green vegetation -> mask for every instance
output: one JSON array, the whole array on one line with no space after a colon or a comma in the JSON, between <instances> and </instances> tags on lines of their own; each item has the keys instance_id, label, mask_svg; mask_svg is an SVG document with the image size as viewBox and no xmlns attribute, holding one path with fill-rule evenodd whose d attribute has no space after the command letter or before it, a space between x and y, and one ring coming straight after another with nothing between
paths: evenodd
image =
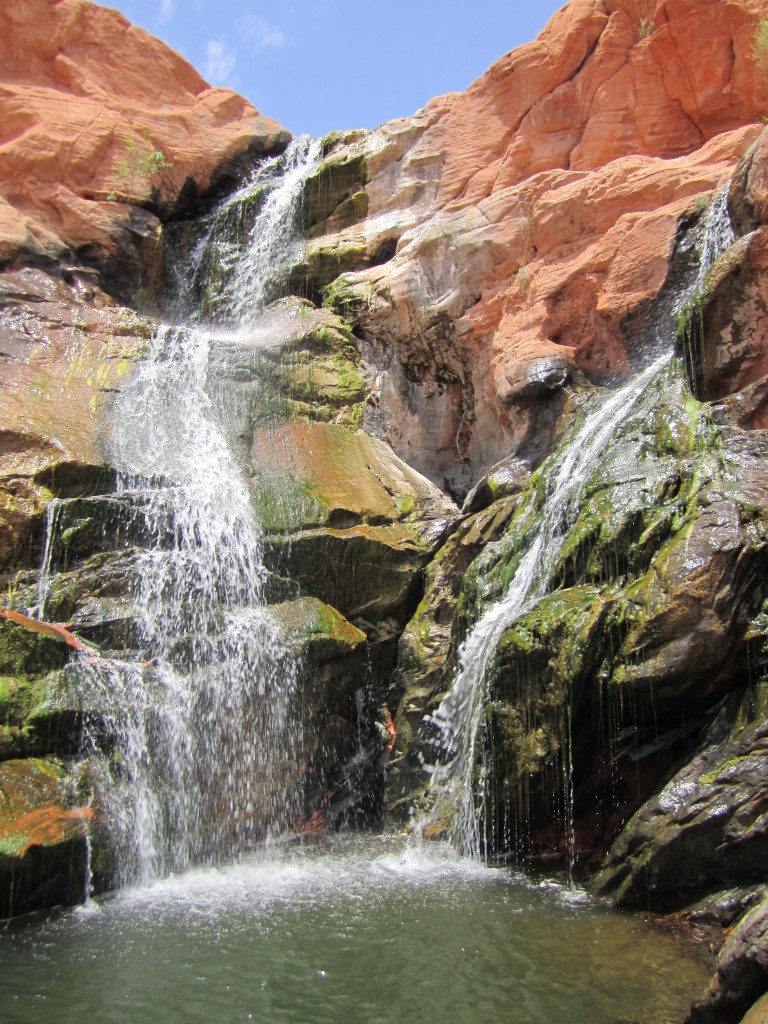
<instances>
[{"instance_id":1,"label":"green vegetation","mask_svg":"<svg viewBox=\"0 0 768 1024\"><path fill-rule=\"evenodd\" d=\"M108 200L123 202L147 201L154 183L152 179L162 170L170 169L173 165L166 157L163 151L156 147L148 131L141 132L142 142L138 142L131 135L124 135L123 140L128 156L117 164L114 175L115 186L107 195Z\"/></svg>"},{"instance_id":2,"label":"green vegetation","mask_svg":"<svg viewBox=\"0 0 768 1024\"><path fill-rule=\"evenodd\" d=\"M763 70L768 69L768 18L764 18L758 24L755 33L751 55L752 60Z\"/></svg>"}]
</instances>

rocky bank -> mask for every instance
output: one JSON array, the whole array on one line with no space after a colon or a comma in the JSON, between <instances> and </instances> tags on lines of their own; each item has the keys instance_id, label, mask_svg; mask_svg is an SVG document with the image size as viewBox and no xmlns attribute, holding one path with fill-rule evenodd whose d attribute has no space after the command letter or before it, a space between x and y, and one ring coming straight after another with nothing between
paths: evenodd
<instances>
[{"instance_id":1,"label":"rocky bank","mask_svg":"<svg viewBox=\"0 0 768 1024\"><path fill-rule=\"evenodd\" d=\"M333 133L304 191L303 224L307 242L273 311L273 341L212 349L210 393L235 413L228 429L264 529L272 613L302 654L306 712L314 727L304 815L314 827L407 818L430 800L423 762L434 748L428 718L451 685L460 643L487 606L503 593L541 512L553 459L602 390L628 375L660 343L676 349L596 466L553 571L550 593L504 631L491 662L478 756L486 777L482 810L486 853L539 867L574 859L594 891L616 902L726 929L714 981L688 1019L737 1023L768 990L766 744L768 453L768 142L761 123L768 110L768 6L761 0L570 0L534 42L500 58L467 92L436 98L415 115L371 130ZM106 455L111 399L145 355L159 316L171 316L172 267L197 239L201 216L257 162L286 148L290 134L230 92L211 88L177 55L115 13L80 0L39 0L0 13L0 263L0 562L7 607L34 614L45 573L45 616L110 656L152 657L137 649L131 568L144 541ZM77 745L83 710L66 679L76 653L57 634L0 619L0 916L82 898L86 833L95 887L109 887L113 868L98 793ZM720 201L736 237L684 302L677 299L701 262L705 224Z\"/></svg>"}]
</instances>

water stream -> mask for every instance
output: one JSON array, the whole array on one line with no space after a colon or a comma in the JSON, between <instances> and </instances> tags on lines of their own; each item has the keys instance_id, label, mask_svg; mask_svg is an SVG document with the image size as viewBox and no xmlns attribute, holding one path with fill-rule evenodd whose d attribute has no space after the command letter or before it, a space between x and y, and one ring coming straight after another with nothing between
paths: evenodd
<instances>
[{"instance_id":1,"label":"water stream","mask_svg":"<svg viewBox=\"0 0 768 1024\"><path fill-rule=\"evenodd\" d=\"M712 264L734 241L725 188L717 195L688 240L696 255L686 279L658 301L639 345L645 366L617 389L601 394L581 423L572 430L547 464L545 491L535 529L504 594L476 620L459 650L457 671L451 688L428 722L438 730L439 759L431 769L431 808L415 822L416 831L423 834L434 823L451 819L454 843L468 856L483 857L487 845L482 834L484 793L474 782L480 752L480 722L487 700L488 667L505 630L551 592L555 569L570 528L576 522L588 480L599 465L613 437L632 414L639 397L672 359L676 318L697 295ZM570 723L566 705L562 763L564 803L563 813L570 868L574 858L573 805Z\"/></svg>"},{"instance_id":2,"label":"water stream","mask_svg":"<svg viewBox=\"0 0 768 1024\"><path fill-rule=\"evenodd\" d=\"M213 400L208 380L213 345L257 325L299 246L298 206L304 181L318 160L318 143L299 138L282 157L265 162L242 188L211 214L203 237L179 276L188 286L182 298L193 326L161 326L135 376L123 386L112 408L108 458L117 471L119 498L138 512L138 538L133 569L132 602L140 630L140 657L150 664L82 659L78 683L84 705L96 712L86 716L83 741L117 852L116 883L141 884L203 863L226 863L247 847L297 826L302 805L297 766L301 758L302 726L296 690L297 652L286 648L265 606L263 544L246 483L227 442L226 402ZM214 261L220 268L215 325L193 325L203 316L199 305L190 309L193 281L210 273ZM234 238L222 229L243 206L253 215L245 233ZM42 606L50 562L48 554L39 598Z\"/></svg>"},{"instance_id":3,"label":"water stream","mask_svg":"<svg viewBox=\"0 0 768 1024\"><path fill-rule=\"evenodd\" d=\"M265 306L278 295L281 276L297 257L296 217L302 184L318 159L318 146L300 139L282 159L265 163L255 177L215 212L181 275L180 308L188 325L161 327L144 364L116 401L110 457L119 474L120 494L141 520L132 596L142 628L136 662L81 659L78 671L85 702L95 713L86 717L82 751L95 772L118 852L121 891L80 908L19 921L0 933L0 1006L8 1024L74 1024L85 1018L116 1024L194 1022L417 1024L554 1024L567 1020L622 1024L679 1016L706 978L699 960L661 931L594 905L579 892L524 879L437 845L425 850L399 837L350 837L282 845L300 813L301 796L294 769L303 746L295 658L284 647L264 604L263 540L222 419L227 403L211 398L209 383L210 352L219 339L256 338ZM460 806L459 846L470 855L481 851L472 775L487 661L503 629L543 594L585 480L621 419L669 357L666 350L589 413L569 444L554 457L541 524L506 594L477 621L464 646L455 686L435 715L448 754L432 783ZM60 511L53 504L38 609L44 609Z\"/></svg>"}]
</instances>

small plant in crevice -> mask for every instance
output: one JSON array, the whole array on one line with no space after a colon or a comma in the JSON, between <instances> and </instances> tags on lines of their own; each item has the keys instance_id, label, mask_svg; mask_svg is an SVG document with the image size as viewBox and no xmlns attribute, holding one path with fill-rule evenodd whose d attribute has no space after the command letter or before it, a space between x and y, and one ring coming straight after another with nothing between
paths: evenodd
<instances>
[{"instance_id":1,"label":"small plant in crevice","mask_svg":"<svg viewBox=\"0 0 768 1024\"><path fill-rule=\"evenodd\" d=\"M128 134L122 137L127 154L126 158L117 164L114 173L114 184L107 196L108 201L127 202L143 202L150 198L153 187L153 178L164 170L168 170L174 165L167 158L163 151L157 148L148 131L144 130L141 134L141 143Z\"/></svg>"},{"instance_id":2,"label":"small plant in crevice","mask_svg":"<svg viewBox=\"0 0 768 1024\"><path fill-rule=\"evenodd\" d=\"M655 22L651 19L645 18L641 18L638 31L638 39L641 40L650 37L655 30Z\"/></svg>"},{"instance_id":3,"label":"small plant in crevice","mask_svg":"<svg viewBox=\"0 0 768 1024\"><path fill-rule=\"evenodd\" d=\"M516 288L524 299L527 295L529 289L532 276L532 272L527 264L522 264L518 269L514 279Z\"/></svg>"},{"instance_id":4,"label":"small plant in crevice","mask_svg":"<svg viewBox=\"0 0 768 1024\"><path fill-rule=\"evenodd\" d=\"M753 40L752 49L750 55L753 62L762 70L768 69L768 18L763 18L758 23Z\"/></svg>"}]
</instances>

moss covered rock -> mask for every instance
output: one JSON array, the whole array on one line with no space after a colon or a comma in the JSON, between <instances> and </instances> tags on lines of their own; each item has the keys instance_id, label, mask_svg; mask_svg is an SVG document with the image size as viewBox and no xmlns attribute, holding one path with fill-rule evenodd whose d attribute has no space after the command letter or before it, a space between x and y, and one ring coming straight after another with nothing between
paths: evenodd
<instances>
[{"instance_id":1,"label":"moss covered rock","mask_svg":"<svg viewBox=\"0 0 768 1024\"><path fill-rule=\"evenodd\" d=\"M335 151L332 140L326 140L323 159L314 173L307 178L304 187L304 207L306 228L310 237L341 230L365 218L368 208L368 200L365 190L367 175L367 159L363 151L351 151L345 147Z\"/></svg>"},{"instance_id":2,"label":"moss covered rock","mask_svg":"<svg viewBox=\"0 0 768 1024\"><path fill-rule=\"evenodd\" d=\"M625 821L685 757L690 757L716 702L742 689L748 660L753 658L765 588L767 500L763 437L718 424L712 410L691 400L672 367L653 381L592 469L572 518L563 524L539 594L501 635L484 681L486 709L477 743L478 807L489 852L596 859ZM415 718L432 708L450 684L458 646L474 622L507 590L538 528L552 464L548 460L531 476L503 530L466 568L459 589L448 602L449 639L422 607L404 635L402 666L411 663L392 775L414 762L408 750L429 749L429 726L414 736ZM434 565L447 558L453 539ZM445 599L431 593L437 609Z\"/></svg>"},{"instance_id":3,"label":"moss covered rock","mask_svg":"<svg viewBox=\"0 0 768 1024\"><path fill-rule=\"evenodd\" d=\"M764 685L748 688L745 698L724 707L704 736L703 748L630 820L612 846L602 868L591 884L597 893L611 896L619 905L648 907L661 910L678 909L704 893L732 886L764 882L764 866L768 852L768 691Z\"/></svg>"}]
</instances>

